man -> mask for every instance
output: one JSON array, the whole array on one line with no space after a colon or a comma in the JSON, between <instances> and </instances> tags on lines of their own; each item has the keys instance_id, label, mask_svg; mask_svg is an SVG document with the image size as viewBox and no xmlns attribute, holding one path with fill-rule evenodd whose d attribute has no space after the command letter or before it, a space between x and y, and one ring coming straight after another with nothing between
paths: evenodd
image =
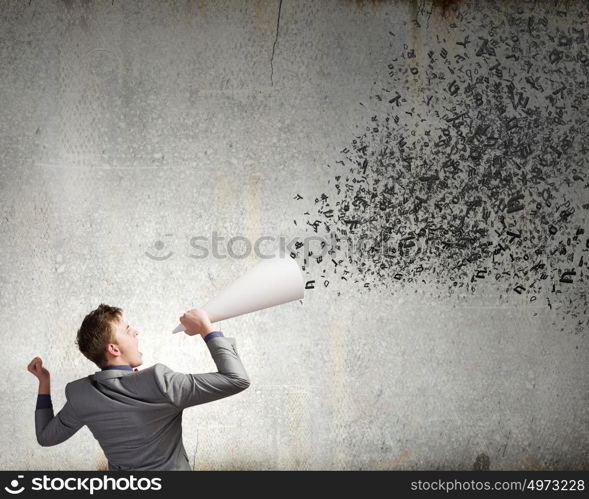
<instances>
[{"instance_id":1,"label":"man","mask_svg":"<svg viewBox=\"0 0 589 499\"><path fill-rule=\"evenodd\" d=\"M175 371L160 363L139 372L136 368L142 364L142 354L138 349L137 331L124 320L120 308L102 304L85 317L77 334L77 344L81 352L102 369L94 374L66 384L65 391L67 402L58 414L54 416L50 393L50 372L43 367L41 358L34 357L27 369L39 379L39 386L35 420L37 441L43 446L52 446L65 441L86 424L98 441L108 460L108 470L192 470L182 440L182 413L185 408L209 402L241 392L249 386L249 379L236 350L235 341L214 330L205 311L198 309L189 310L179 318L189 336L199 335L203 338L219 371L202 374L186 374Z\"/></svg>"}]
</instances>

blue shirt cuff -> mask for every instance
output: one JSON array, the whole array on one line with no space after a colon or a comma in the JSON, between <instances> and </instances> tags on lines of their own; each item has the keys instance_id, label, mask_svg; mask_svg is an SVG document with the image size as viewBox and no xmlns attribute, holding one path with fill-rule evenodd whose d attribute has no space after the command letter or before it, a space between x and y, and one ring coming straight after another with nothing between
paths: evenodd
<instances>
[{"instance_id":1,"label":"blue shirt cuff","mask_svg":"<svg viewBox=\"0 0 589 499\"><path fill-rule=\"evenodd\" d=\"M207 342L211 340L212 338L220 336L222 337L225 335L221 332L223 331L214 331L209 333L204 337L204 341Z\"/></svg>"},{"instance_id":2,"label":"blue shirt cuff","mask_svg":"<svg viewBox=\"0 0 589 499\"><path fill-rule=\"evenodd\" d=\"M53 408L50 394L38 394L36 409L38 409Z\"/></svg>"}]
</instances>

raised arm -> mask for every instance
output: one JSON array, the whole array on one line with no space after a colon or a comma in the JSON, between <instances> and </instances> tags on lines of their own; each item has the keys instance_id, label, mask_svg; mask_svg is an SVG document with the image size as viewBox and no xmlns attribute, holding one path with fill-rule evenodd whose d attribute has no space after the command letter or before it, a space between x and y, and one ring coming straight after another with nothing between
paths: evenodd
<instances>
[{"instance_id":1,"label":"raised arm","mask_svg":"<svg viewBox=\"0 0 589 499\"><path fill-rule=\"evenodd\" d=\"M184 408L212 401L238 393L246 389L250 384L250 380L238 354L234 339L225 337L221 331L214 331L206 313L198 308L189 311L180 318L181 323L186 327L186 334L192 336L198 334L202 336L209 350L218 370L217 372L197 374L186 374L174 371L162 364L156 364L157 380L163 392L170 401L179 408Z\"/></svg>"},{"instance_id":2,"label":"raised arm","mask_svg":"<svg viewBox=\"0 0 589 499\"><path fill-rule=\"evenodd\" d=\"M35 414L35 426L37 441L42 446L50 446L58 444L66 440L79 430L84 424L78 420L69 401L64 406L59 413L55 416L54 415L50 392L50 374L48 370L44 368L40 357L35 357L29 364L27 369L39 379L39 385L37 403ZM66 399L68 394L66 385Z\"/></svg>"}]
</instances>

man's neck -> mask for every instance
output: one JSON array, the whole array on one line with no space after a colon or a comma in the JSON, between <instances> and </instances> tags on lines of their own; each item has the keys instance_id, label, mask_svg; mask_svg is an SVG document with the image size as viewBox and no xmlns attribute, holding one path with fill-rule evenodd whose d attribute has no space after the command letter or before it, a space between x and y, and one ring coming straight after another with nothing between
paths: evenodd
<instances>
[{"instance_id":1,"label":"man's neck","mask_svg":"<svg viewBox=\"0 0 589 499\"><path fill-rule=\"evenodd\" d=\"M103 365L102 370L118 369L129 370L133 370L133 367L128 364L108 364L104 366Z\"/></svg>"},{"instance_id":2,"label":"man's neck","mask_svg":"<svg viewBox=\"0 0 589 499\"><path fill-rule=\"evenodd\" d=\"M118 357L114 358L112 358L104 365L101 367L116 366L128 366L131 364L128 362Z\"/></svg>"}]
</instances>

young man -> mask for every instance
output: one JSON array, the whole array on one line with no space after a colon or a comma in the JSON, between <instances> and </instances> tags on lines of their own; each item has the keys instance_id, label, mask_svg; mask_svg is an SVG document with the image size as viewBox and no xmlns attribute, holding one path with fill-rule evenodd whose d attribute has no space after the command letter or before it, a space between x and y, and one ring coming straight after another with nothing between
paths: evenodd
<instances>
[{"instance_id":1,"label":"young man","mask_svg":"<svg viewBox=\"0 0 589 499\"><path fill-rule=\"evenodd\" d=\"M214 330L205 311L198 309L189 310L179 318L189 336L198 334L203 338L219 371L202 374L186 374L175 371L160 363L139 372L136 367L142 365L142 354L138 349L137 331L124 320L120 308L101 304L98 308L87 315L77 333L77 343L81 352L102 369L93 375L68 383L65 388L67 402L58 414L54 416L50 393L50 372L43 367L41 358L34 357L27 369L39 379L39 386L35 420L37 441L43 446L52 446L65 441L86 424L98 441L108 460L108 470L192 470L182 440L182 413L185 408L209 402L241 392L251 384L236 350L235 340L224 336L222 332Z\"/></svg>"}]
</instances>

